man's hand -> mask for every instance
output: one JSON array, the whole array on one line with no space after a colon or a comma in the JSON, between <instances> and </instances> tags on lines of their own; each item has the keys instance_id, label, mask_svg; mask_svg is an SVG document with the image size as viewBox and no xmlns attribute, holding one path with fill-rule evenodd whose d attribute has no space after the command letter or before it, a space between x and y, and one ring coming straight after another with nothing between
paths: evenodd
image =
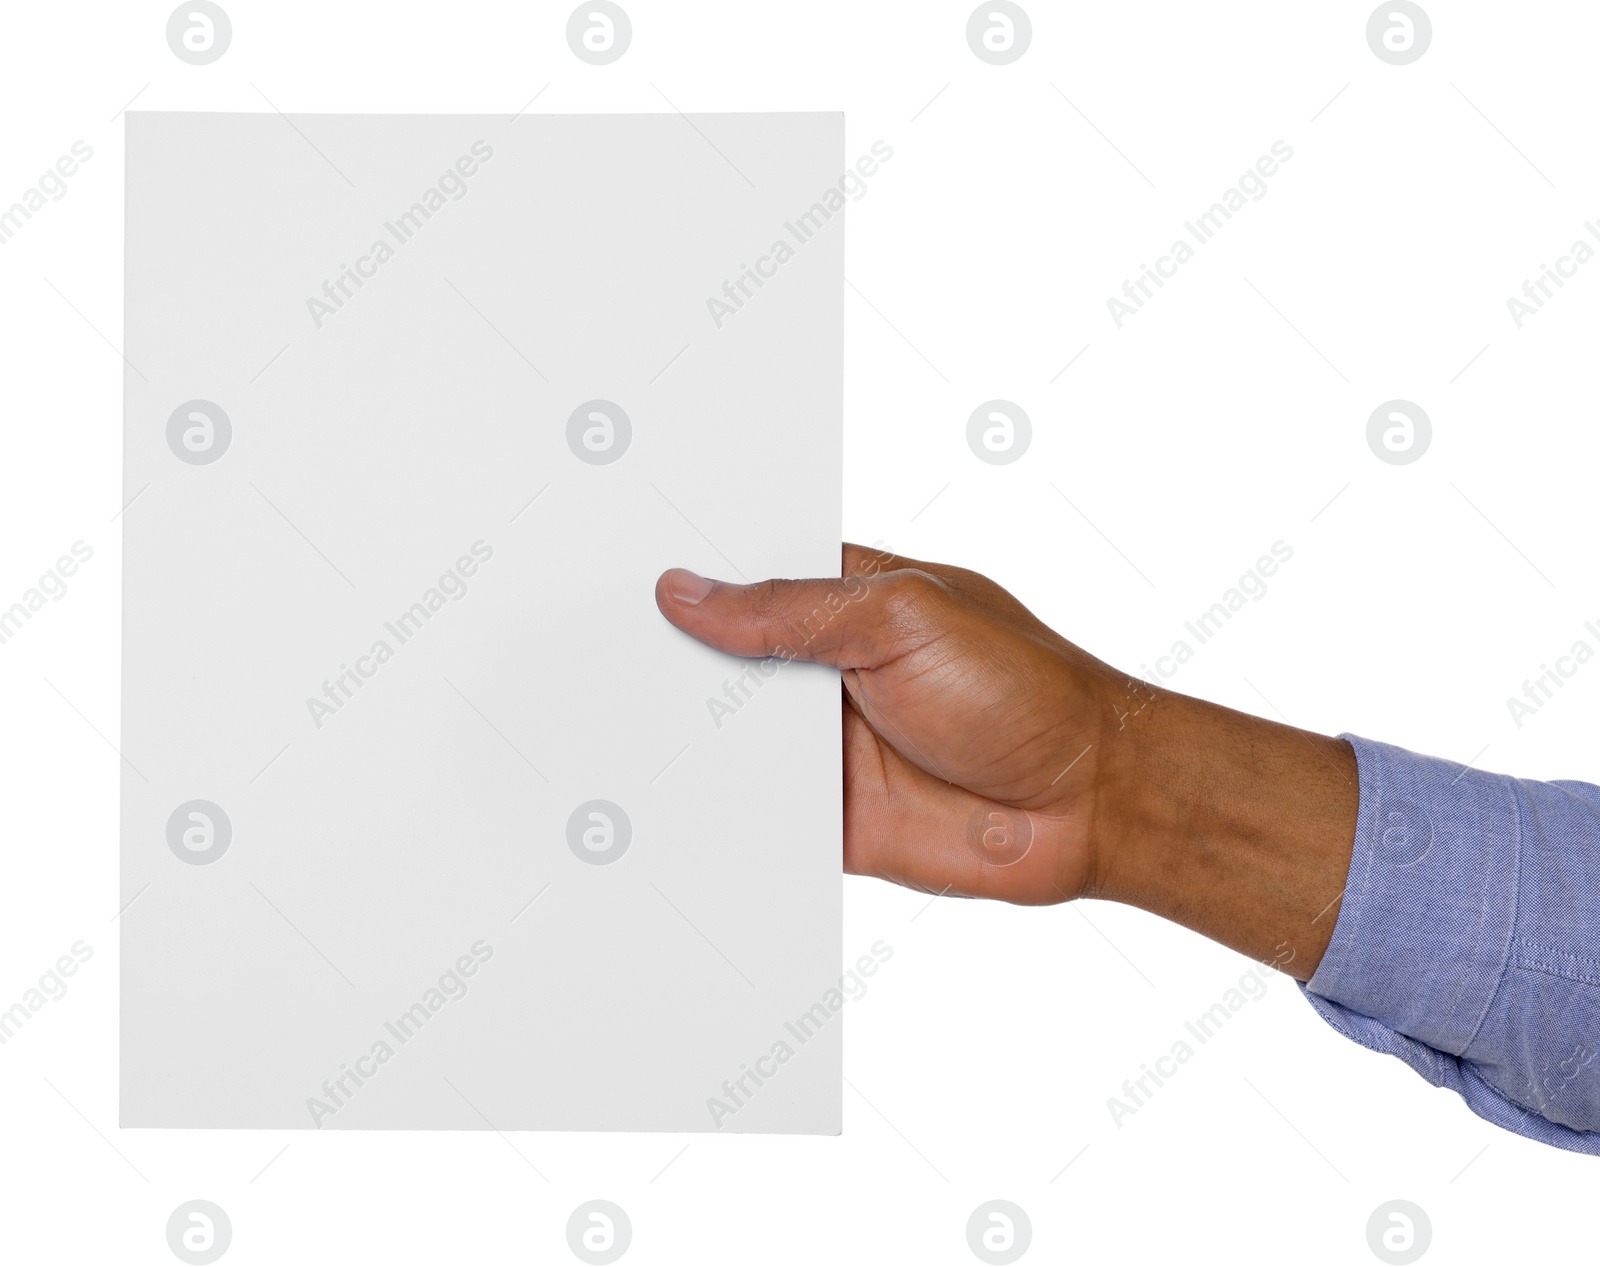
<instances>
[{"instance_id":1,"label":"man's hand","mask_svg":"<svg viewBox=\"0 0 1600 1267\"><path fill-rule=\"evenodd\" d=\"M657 581L657 604L671 623L710 646L741 656L811 660L841 669L844 689L845 869L930 891L1040 905L1093 895L1138 904L1308 979L1327 944L1349 862L1357 805L1354 757L1346 744L1157 689L1113 669L1052 632L1006 591L980 574L846 545L840 578L731 585L674 568Z\"/></svg>"}]
</instances>

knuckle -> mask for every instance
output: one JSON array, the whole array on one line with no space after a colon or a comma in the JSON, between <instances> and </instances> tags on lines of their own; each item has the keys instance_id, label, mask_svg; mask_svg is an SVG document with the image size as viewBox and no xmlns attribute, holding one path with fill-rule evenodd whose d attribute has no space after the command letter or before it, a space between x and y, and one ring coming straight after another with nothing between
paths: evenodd
<instances>
[{"instance_id":1,"label":"knuckle","mask_svg":"<svg viewBox=\"0 0 1600 1267\"><path fill-rule=\"evenodd\" d=\"M897 628L908 629L934 623L943 615L950 597L949 589L943 581L929 573L918 569L903 569L885 576L880 583L879 613L884 622Z\"/></svg>"}]
</instances>

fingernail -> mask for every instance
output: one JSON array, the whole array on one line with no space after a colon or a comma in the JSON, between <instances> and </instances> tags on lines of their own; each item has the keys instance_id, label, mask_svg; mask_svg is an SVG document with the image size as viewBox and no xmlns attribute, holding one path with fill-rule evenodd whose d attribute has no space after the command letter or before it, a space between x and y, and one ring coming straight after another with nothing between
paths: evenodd
<instances>
[{"instance_id":1,"label":"fingernail","mask_svg":"<svg viewBox=\"0 0 1600 1267\"><path fill-rule=\"evenodd\" d=\"M678 601L687 605L697 605L709 594L713 587L713 582L689 570L679 568L668 571L666 583L668 592Z\"/></svg>"}]
</instances>

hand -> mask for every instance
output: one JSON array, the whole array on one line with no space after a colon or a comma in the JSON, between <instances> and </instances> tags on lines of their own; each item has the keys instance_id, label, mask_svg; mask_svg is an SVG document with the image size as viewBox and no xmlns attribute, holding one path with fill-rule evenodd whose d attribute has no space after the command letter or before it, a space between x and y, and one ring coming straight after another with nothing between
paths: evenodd
<instances>
[{"instance_id":1,"label":"hand","mask_svg":"<svg viewBox=\"0 0 1600 1267\"><path fill-rule=\"evenodd\" d=\"M846 869L930 891L1040 905L1086 896L1110 897L1154 910L1264 959L1284 960L1283 943L1299 952L1293 970L1309 972L1324 949L1335 918L1313 919L1342 890L1355 823L1354 759L1347 745L1150 687L1096 659L1047 628L1004 589L977 573L846 545L840 578L732 585L674 568L657 580L657 604L671 623L710 646L738 655L817 661L842 670Z\"/></svg>"},{"instance_id":2,"label":"hand","mask_svg":"<svg viewBox=\"0 0 1600 1267\"><path fill-rule=\"evenodd\" d=\"M1083 892L1093 868L1094 774L1116 673L1051 632L999 586L975 573L845 546L841 578L741 586L709 582L681 570L668 571L657 584L657 603L670 621L704 643L735 654L813 660L842 669L845 778L845 868L924 889L1027 903L1059 902Z\"/></svg>"}]
</instances>

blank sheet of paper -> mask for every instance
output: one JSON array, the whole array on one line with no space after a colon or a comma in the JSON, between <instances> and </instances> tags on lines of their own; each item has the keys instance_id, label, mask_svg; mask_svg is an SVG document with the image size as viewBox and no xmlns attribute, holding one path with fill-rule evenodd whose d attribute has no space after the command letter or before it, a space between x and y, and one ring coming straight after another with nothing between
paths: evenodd
<instances>
[{"instance_id":1,"label":"blank sheet of paper","mask_svg":"<svg viewBox=\"0 0 1600 1267\"><path fill-rule=\"evenodd\" d=\"M838 675L809 665L734 660L693 643L659 617L654 579L675 564L733 580L837 574L840 529L843 228L841 115L310 116L133 113L128 116L123 686L121 1119L123 1126L838 1132L841 1112L841 791Z\"/></svg>"}]
</instances>

